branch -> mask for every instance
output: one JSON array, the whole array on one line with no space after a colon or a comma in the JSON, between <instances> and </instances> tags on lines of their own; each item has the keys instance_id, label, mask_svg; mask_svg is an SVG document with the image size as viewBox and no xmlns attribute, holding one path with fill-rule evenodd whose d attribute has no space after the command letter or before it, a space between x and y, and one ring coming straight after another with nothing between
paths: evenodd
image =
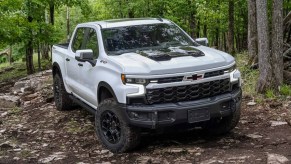
<instances>
[{"instance_id":1,"label":"branch","mask_svg":"<svg viewBox=\"0 0 291 164\"><path fill-rule=\"evenodd\" d=\"M291 56L290 58L289 53L291 53L291 48L288 49L288 50L283 53L283 57L289 60L291 60Z\"/></svg>"},{"instance_id":2,"label":"branch","mask_svg":"<svg viewBox=\"0 0 291 164\"><path fill-rule=\"evenodd\" d=\"M288 23L290 20L291 22L291 10L284 19L283 22L284 25Z\"/></svg>"}]
</instances>

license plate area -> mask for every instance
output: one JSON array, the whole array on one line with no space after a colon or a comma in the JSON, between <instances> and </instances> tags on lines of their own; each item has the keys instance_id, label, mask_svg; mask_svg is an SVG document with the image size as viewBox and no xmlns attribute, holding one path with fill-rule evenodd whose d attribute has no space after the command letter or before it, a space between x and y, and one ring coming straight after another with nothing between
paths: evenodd
<instances>
[{"instance_id":1,"label":"license plate area","mask_svg":"<svg viewBox=\"0 0 291 164\"><path fill-rule=\"evenodd\" d=\"M205 121L210 120L210 114L209 109L205 108L200 108L202 109L188 110L188 123L193 123Z\"/></svg>"}]
</instances>

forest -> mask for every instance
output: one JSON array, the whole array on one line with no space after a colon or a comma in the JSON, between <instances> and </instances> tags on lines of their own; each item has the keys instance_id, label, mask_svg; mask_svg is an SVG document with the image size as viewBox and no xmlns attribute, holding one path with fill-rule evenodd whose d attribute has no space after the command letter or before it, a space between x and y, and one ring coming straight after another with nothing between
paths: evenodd
<instances>
[{"instance_id":1,"label":"forest","mask_svg":"<svg viewBox=\"0 0 291 164\"><path fill-rule=\"evenodd\" d=\"M235 56L240 53L244 53L248 62L248 67L256 69L259 67L260 76L257 84L257 92L265 92L270 88L276 91L283 83L283 71L287 83L291 76L290 70L291 15L290 11L291 7L291 0L197 0L88 0L0 0L0 48L1 52L0 59L1 63L23 60L26 64L27 75L35 72L37 67L41 68L41 62L50 60L50 49L53 44L63 42L67 42L76 24L83 22L123 18L156 17L161 17L169 19L175 22L194 38L205 37L209 39L209 46L221 50L225 51ZM32 61L38 60L37 64Z\"/></svg>"}]
</instances>

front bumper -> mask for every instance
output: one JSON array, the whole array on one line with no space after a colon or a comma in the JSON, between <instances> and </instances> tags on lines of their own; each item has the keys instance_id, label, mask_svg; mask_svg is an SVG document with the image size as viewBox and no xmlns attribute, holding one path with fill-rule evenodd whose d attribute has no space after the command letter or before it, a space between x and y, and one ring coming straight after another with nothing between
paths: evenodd
<instances>
[{"instance_id":1,"label":"front bumper","mask_svg":"<svg viewBox=\"0 0 291 164\"><path fill-rule=\"evenodd\" d=\"M160 104L148 105L132 105L120 104L123 115L124 118L129 125L139 127L154 129L161 127L165 127L179 124L188 123L197 123L210 120L212 118L223 117L228 116L235 112L236 110L240 110L242 93L240 88L232 92L208 98L192 101L173 103Z\"/></svg>"}]
</instances>

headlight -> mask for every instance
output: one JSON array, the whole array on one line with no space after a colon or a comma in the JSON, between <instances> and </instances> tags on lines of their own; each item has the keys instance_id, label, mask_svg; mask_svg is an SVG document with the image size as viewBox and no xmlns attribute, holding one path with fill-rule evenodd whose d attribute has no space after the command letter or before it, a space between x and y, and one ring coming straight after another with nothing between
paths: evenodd
<instances>
[{"instance_id":1,"label":"headlight","mask_svg":"<svg viewBox=\"0 0 291 164\"><path fill-rule=\"evenodd\" d=\"M126 75L122 74L121 77L122 82L125 84L127 83L132 84L139 84L143 85L147 84L148 80L139 78L127 78Z\"/></svg>"},{"instance_id":2,"label":"headlight","mask_svg":"<svg viewBox=\"0 0 291 164\"><path fill-rule=\"evenodd\" d=\"M224 71L224 73L229 73L233 72L236 68L236 64L234 64L234 65Z\"/></svg>"}]
</instances>

